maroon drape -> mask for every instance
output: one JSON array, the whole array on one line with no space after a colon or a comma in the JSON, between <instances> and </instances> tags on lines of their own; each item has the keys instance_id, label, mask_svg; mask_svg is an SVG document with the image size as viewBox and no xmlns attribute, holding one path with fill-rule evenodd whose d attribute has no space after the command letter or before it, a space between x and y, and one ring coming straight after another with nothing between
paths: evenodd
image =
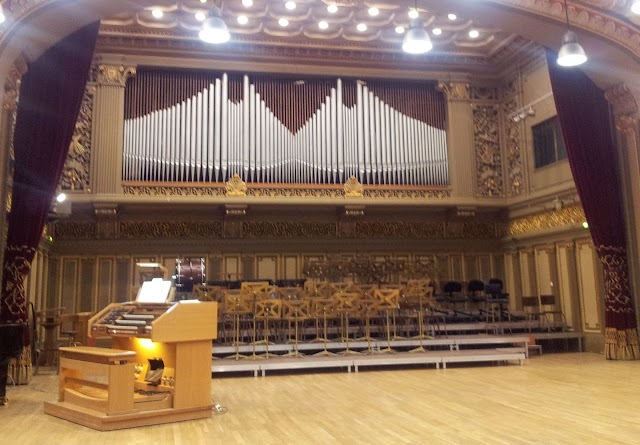
<instances>
[{"instance_id":1,"label":"maroon drape","mask_svg":"<svg viewBox=\"0 0 640 445\"><path fill-rule=\"evenodd\" d=\"M581 70L559 67L556 62L556 55L548 51L547 56L553 95L563 134L569 162L578 193L581 200L595 247L605 271L605 351L607 358L639 358L637 326L634 306L629 284L626 248L625 222L621 200L616 148L614 142L608 103L603 93Z\"/></svg>"},{"instance_id":2,"label":"maroon drape","mask_svg":"<svg viewBox=\"0 0 640 445\"><path fill-rule=\"evenodd\" d=\"M74 130L88 76L99 27L98 21L71 34L49 49L30 65L26 74L22 77L14 138L15 163L14 168L11 211L8 217L8 234L3 266L2 291L0 298L0 323L14 323L25 322L27 317L23 280L29 271L61 173Z\"/></svg>"}]
</instances>

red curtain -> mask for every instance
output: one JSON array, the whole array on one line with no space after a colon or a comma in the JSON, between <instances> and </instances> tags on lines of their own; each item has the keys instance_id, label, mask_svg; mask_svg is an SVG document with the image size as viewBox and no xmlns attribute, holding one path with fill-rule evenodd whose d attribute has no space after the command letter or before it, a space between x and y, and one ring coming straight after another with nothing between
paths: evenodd
<instances>
[{"instance_id":1,"label":"red curtain","mask_svg":"<svg viewBox=\"0 0 640 445\"><path fill-rule=\"evenodd\" d=\"M636 359L640 358L635 310L629 284L626 244L625 225L617 167L617 156L608 104L602 91L580 70L559 67L556 62L556 55L548 51L547 56L552 89L558 116L562 129L569 162L578 193L580 197L597 253L604 267L605 289L605 356L611 359Z\"/></svg>"},{"instance_id":2,"label":"red curtain","mask_svg":"<svg viewBox=\"0 0 640 445\"><path fill-rule=\"evenodd\" d=\"M77 31L57 43L30 65L21 83L14 138L15 157L12 196L12 205L8 220L7 246L5 251L0 299L0 323L22 323L27 321L27 303L24 291L24 279L28 273L40 239L65 160L74 130L88 76L99 27L99 21Z\"/></svg>"}]
</instances>

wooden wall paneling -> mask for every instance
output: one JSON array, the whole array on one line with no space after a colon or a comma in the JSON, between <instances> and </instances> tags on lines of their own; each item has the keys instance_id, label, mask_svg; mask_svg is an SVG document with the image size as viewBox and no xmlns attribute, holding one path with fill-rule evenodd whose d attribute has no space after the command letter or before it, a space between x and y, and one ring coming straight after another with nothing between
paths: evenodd
<instances>
[{"instance_id":1,"label":"wooden wall paneling","mask_svg":"<svg viewBox=\"0 0 640 445\"><path fill-rule=\"evenodd\" d=\"M130 274L131 280L130 285L132 289L139 288L142 284L144 278L139 274L138 263L152 263L161 262L157 257L153 256L147 256L145 257L134 257L130 265L131 269ZM128 299L124 301L129 301ZM173 269L169 269L170 271Z\"/></svg>"},{"instance_id":2,"label":"wooden wall paneling","mask_svg":"<svg viewBox=\"0 0 640 445\"><path fill-rule=\"evenodd\" d=\"M519 255L517 251L508 251L504 257L504 266L505 270L504 277L504 290L510 294L510 299L509 306L511 310L521 309L521 304L522 290L520 274Z\"/></svg>"},{"instance_id":3,"label":"wooden wall paneling","mask_svg":"<svg viewBox=\"0 0 640 445\"><path fill-rule=\"evenodd\" d=\"M80 279L78 285L78 297L79 301L77 306L76 306L79 312L92 312L96 310L96 288L96 260L93 258L82 258L80 261Z\"/></svg>"},{"instance_id":4,"label":"wooden wall paneling","mask_svg":"<svg viewBox=\"0 0 640 445\"><path fill-rule=\"evenodd\" d=\"M564 313L567 325L578 331L580 325L579 318L579 297L576 265L575 246L573 242L564 242L556 245L556 257L558 276L558 283L557 290L561 306Z\"/></svg>"},{"instance_id":5,"label":"wooden wall paneling","mask_svg":"<svg viewBox=\"0 0 640 445\"><path fill-rule=\"evenodd\" d=\"M435 255L436 269L439 277L435 277L441 284L452 280L451 263L450 265L449 255L441 253Z\"/></svg>"},{"instance_id":6,"label":"wooden wall paneling","mask_svg":"<svg viewBox=\"0 0 640 445\"><path fill-rule=\"evenodd\" d=\"M258 255L256 258L256 279L261 280L276 280L278 277L278 258L277 254L271 254L269 255Z\"/></svg>"},{"instance_id":7,"label":"wooden wall paneling","mask_svg":"<svg viewBox=\"0 0 640 445\"><path fill-rule=\"evenodd\" d=\"M223 269L222 256L218 254L213 254L208 256L207 271L207 281L220 281L224 279L223 274Z\"/></svg>"},{"instance_id":8,"label":"wooden wall paneling","mask_svg":"<svg viewBox=\"0 0 640 445\"><path fill-rule=\"evenodd\" d=\"M535 263L532 249L519 250L520 273L522 288L522 295L526 296L537 295Z\"/></svg>"},{"instance_id":9,"label":"wooden wall paneling","mask_svg":"<svg viewBox=\"0 0 640 445\"><path fill-rule=\"evenodd\" d=\"M132 281L133 281L131 264L133 262L131 258L127 257L117 257L115 267L115 285L114 290L116 294L111 297L111 301L118 302L132 301L131 295Z\"/></svg>"},{"instance_id":10,"label":"wooden wall paneling","mask_svg":"<svg viewBox=\"0 0 640 445\"><path fill-rule=\"evenodd\" d=\"M492 270L492 266L491 255L478 255L477 259L478 271L478 278L482 280L483 282L488 283L488 280L493 277Z\"/></svg>"},{"instance_id":11,"label":"wooden wall paneling","mask_svg":"<svg viewBox=\"0 0 640 445\"><path fill-rule=\"evenodd\" d=\"M176 259L181 259L186 257L179 254L174 254L172 255L163 255L160 259L160 264L167 269L169 277L175 276L177 274L176 265Z\"/></svg>"},{"instance_id":12,"label":"wooden wall paneling","mask_svg":"<svg viewBox=\"0 0 640 445\"><path fill-rule=\"evenodd\" d=\"M399 260L404 261L405 261L405 264L409 264L412 260L411 261L411 256L408 254L394 254L393 257ZM396 278L399 282L405 282L409 279L411 278L405 271L404 273L400 273ZM429 255L427 256L431 262L430 263L435 265L433 255ZM432 279L435 277L431 277Z\"/></svg>"},{"instance_id":13,"label":"wooden wall paneling","mask_svg":"<svg viewBox=\"0 0 640 445\"><path fill-rule=\"evenodd\" d=\"M502 280L506 287L505 257L505 255L501 253L495 253L490 255L491 259L491 278L497 278Z\"/></svg>"},{"instance_id":14,"label":"wooden wall paneling","mask_svg":"<svg viewBox=\"0 0 640 445\"><path fill-rule=\"evenodd\" d=\"M464 273L465 281L469 281L475 279L483 280L483 277L479 274L478 260L478 256L475 254L463 254Z\"/></svg>"},{"instance_id":15,"label":"wooden wall paneling","mask_svg":"<svg viewBox=\"0 0 640 445\"><path fill-rule=\"evenodd\" d=\"M61 265L62 263L59 257L49 257L48 278L47 296L46 307L50 309L59 305L60 288L61 278Z\"/></svg>"},{"instance_id":16,"label":"wooden wall paneling","mask_svg":"<svg viewBox=\"0 0 640 445\"><path fill-rule=\"evenodd\" d=\"M58 305L60 307L64 307L66 313L76 313L79 306L78 301L79 260L76 258L62 258L62 271L60 283Z\"/></svg>"},{"instance_id":17,"label":"wooden wall paneling","mask_svg":"<svg viewBox=\"0 0 640 445\"><path fill-rule=\"evenodd\" d=\"M555 295L554 282L552 275L551 269L553 265L551 263L551 258L554 257L553 253L553 248L548 246L544 246L540 247L535 247L534 252L537 290L542 295Z\"/></svg>"},{"instance_id":18,"label":"wooden wall paneling","mask_svg":"<svg viewBox=\"0 0 640 445\"><path fill-rule=\"evenodd\" d=\"M302 278L301 268L299 262L300 257L297 255L293 255L285 254L282 258L282 271L281 275L282 279L288 280L292 280Z\"/></svg>"},{"instance_id":19,"label":"wooden wall paneling","mask_svg":"<svg viewBox=\"0 0 640 445\"><path fill-rule=\"evenodd\" d=\"M581 313L584 331L598 332L601 331L601 318L598 297L598 284L595 276L596 272L596 257L591 243L587 241L581 241L576 244L576 253L580 299Z\"/></svg>"},{"instance_id":20,"label":"wooden wall paneling","mask_svg":"<svg viewBox=\"0 0 640 445\"><path fill-rule=\"evenodd\" d=\"M223 280L238 280L242 279L240 263L240 255L225 254L223 257L224 273Z\"/></svg>"},{"instance_id":21,"label":"wooden wall paneling","mask_svg":"<svg viewBox=\"0 0 640 445\"><path fill-rule=\"evenodd\" d=\"M97 278L97 299L95 311L99 311L113 301L112 299L115 294L114 290L115 282L115 258L97 258L98 265Z\"/></svg>"},{"instance_id":22,"label":"wooden wall paneling","mask_svg":"<svg viewBox=\"0 0 640 445\"><path fill-rule=\"evenodd\" d=\"M257 275L257 269L256 254L242 254L240 257L240 274L241 280L252 280L256 279Z\"/></svg>"},{"instance_id":23,"label":"wooden wall paneling","mask_svg":"<svg viewBox=\"0 0 640 445\"><path fill-rule=\"evenodd\" d=\"M465 279L463 267L462 255L458 254L452 254L449 256L450 262L451 279L455 281L464 281Z\"/></svg>"}]
</instances>

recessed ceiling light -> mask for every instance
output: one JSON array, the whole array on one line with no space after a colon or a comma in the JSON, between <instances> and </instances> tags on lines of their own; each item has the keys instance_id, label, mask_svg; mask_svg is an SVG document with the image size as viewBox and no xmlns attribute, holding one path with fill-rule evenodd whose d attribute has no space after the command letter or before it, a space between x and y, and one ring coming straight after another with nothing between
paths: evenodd
<instances>
[{"instance_id":1,"label":"recessed ceiling light","mask_svg":"<svg viewBox=\"0 0 640 445\"><path fill-rule=\"evenodd\" d=\"M401 34L405 32L405 28L401 26L397 26L395 29L395 32L399 34Z\"/></svg>"},{"instance_id":2,"label":"recessed ceiling light","mask_svg":"<svg viewBox=\"0 0 640 445\"><path fill-rule=\"evenodd\" d=\"M417 9L410 9L408 13L409 18L414 19L418 18L419 14Z\"/></svg>"},{"instance_id":3,"label":"recessed ceiling light","mask_svg":"<svg viewBox=\"0 0 640 445\"><path fill-rule=\"evenodd\" d=\"M207 0L200 0L200 2L204 4L205 2L206 4Z\"/></svg>"},{"instance_id":4,"label":"recessed ceiling light","mask_svg":"<svg viewBox=\"0 0 640 445\"><path fill-rule=\"evenodd\" d=\"M280 18L278 22L281 27L285 27L288 26L289 22L286 18Z\"/></svg>"},{"instance_id":5,"label":"recessed ceiling light","mask_svg":"<svg viewBox=\"0 0 640 445\"><path fill-rule=\"evenodd\" d=\"M479 36L479 32L476 30L470 30L468 34L470 38L474 39L478 37Z\"/></svg>"},{"instance_id":6,"label":"recessed ceiling light","mask_svg":"<svg viewBox=\"0 0 640 445\"><path fill-rule=\"evenodd\" d=\"M440 28L434 28L432 31L433 34L436 35L441 35L442 33L442 29Z\"/></svg>"},{"instance_id":7,"label":"recessed ceiling light","mask_svg":"<svg viewBox=\"0 0 640 445\"><path fill-rule=\"evenodd\" d=\"M367 30L367 25L364 23L359 23L357 26L357 30L361 32L363 32Z\"/></svg>"},{"instance_id":8,"label":"recessed ceiling light","mask_svg":"<svg viewBox=\"0 0 640 445\"><path fill-rule=\"evenodd\" d=\"M369 8L368 12L370 16L378 16L379 14L379 9L375 7L370 7L372 8Z\"/></svg>"},{"instance_id":9,"label":"recessed ceiling light","mask_svg":"<svg viewBox=\"0 0 640 445\"><path fill-rule=\"evenodd\" d=\"M156 8L152 10L152 16L157 19L158 19L162 18L164 14L162 10Z\"/></svg>"},{"instance_id":10,"label":"recessed ceiling light","mask_svg":"<svg viewBox=\"0 0 640 445\"><path fill-rule=\"evenodd\" d=\"M253 0L242 0L242 4L246 7L251 7L253 4Z\"/></svg>"},{"instance_id":11,"label":"recessed ceiling light","mask_svg":"<svg viewBox=\"0 0 640 445\"><path fill-rule=\"evenodd\" d=\"M335 4L331 4L327 6L327 9L329 13L336 13L338 10L338 6Z\"/></svg>"},{"instance_id":12,"label":"recessed ceiling light","mask_svg":"<svg viewBox=\"0 0 640 445\"><path fill-rule=\"evenodd\" d=\"M200 21L204 21L206 18L206 14L204 12L200 11L195 14L195 16L196 20Z\"/></svg>"},{"instance_id":13,"label":"recessed ceiling light","mask_svg":"<svg viewBox=\"0 0 640 445\"><path fill-rule=\"evenodd\" d=\"M448 19L452 21L455 21L457 19L457 15L452 13L449 13L448 15Z\"/></svg>"},{"instance_id":14,"label":"recessed ceiling light","mask_svg":"<svg viewBox=\"0 0 640 445\"><path fill-rule=\"evenodd\" d=\"M248 23L248 17L243 15L239 15L237 19L238 23L243 25Z\"/></svg>"},{"instance_id":15,"label":"recessed ceiling light","mask_svg":"<svg viewBox=\"0 0 640 445\"><path fill-rule=\"evenodd\" d=\"M329 25L328 24L326 21L320 21L318 24L319 28L324 30L327 29Z\"/></svg>"},{"instance_id":16,"label":"recessed ceiling light","mask_svg":"<svg viewBox=\"0 0 640 445\"><path fill-rule=\"evenodd\" d=\"M296 7L296 3L293 1L287 1L285 4L286 9L290 10L294 10Z\"/></svg>"},{"instance_id":17,"label":"recessed ceiling light","mask_svg":"<svg viewBox=\"0 0 640 445\"><path fill-rule=\"evenodd\" d=\"M635 0L631 6L631 11L632 13L640 15L640 2L639 0Z\"/></svg>"}]
</instances>

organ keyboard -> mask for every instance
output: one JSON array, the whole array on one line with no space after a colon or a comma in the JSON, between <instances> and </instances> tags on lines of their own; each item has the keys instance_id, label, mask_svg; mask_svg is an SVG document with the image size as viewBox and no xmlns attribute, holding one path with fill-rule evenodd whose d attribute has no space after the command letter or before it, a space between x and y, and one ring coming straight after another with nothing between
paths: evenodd
<instances>
[{"instance_id":1,"label":"organ keyboard","mask_svg":"<svg viewBox=\"0 0 640 445\"><path fill-rule=\"evenodd\" d=\"M211 353L212 341L217 336L217 302L186 301L170 302L172 291L171 282L161 280L144 283L135 302L111 304L89 320L89 336L111 338L113 349L85 347L81 348L68 348L61 352L59 398L57 402L45 402L45 412L98 430L109 430L207 417L211 416Z\"/></svg>"}]
</instances>

